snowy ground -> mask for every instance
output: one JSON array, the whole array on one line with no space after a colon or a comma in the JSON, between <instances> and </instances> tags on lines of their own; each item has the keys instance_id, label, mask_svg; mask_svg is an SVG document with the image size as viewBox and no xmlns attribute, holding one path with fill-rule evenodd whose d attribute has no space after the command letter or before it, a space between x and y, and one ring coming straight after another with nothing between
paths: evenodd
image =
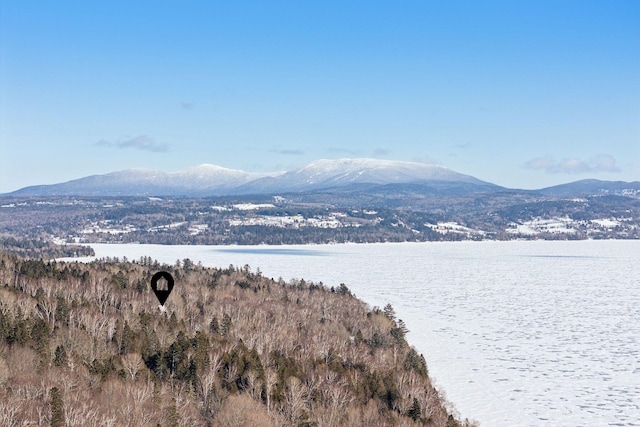
<instances>
[{"instance_id":1,"label":"snowy ground","mask_svg":"<svg viewBox=\"0 0 640 427\"><path fill-rule=\"evenodd\" d=\"M130 260L148 256L172 264L178 259L189 258L209 266L249 265L274 278L303 278L333 285L344 283L361 298L373 305L383 306L389 301L410 329L409 340L427 359L431 375L463 416L480 421L482 426L640 426L640 255L640 241L588 241L566 242L532 241L490 242L480 242L343 245L225 247L213 246L93 245L98 256L127 256Z\"/></svg>"}]
</instances>

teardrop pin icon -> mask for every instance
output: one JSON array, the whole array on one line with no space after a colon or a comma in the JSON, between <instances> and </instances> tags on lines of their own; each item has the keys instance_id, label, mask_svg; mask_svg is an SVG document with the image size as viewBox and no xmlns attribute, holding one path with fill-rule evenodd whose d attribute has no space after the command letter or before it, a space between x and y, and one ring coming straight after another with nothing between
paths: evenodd
<instances>
[{"instance_id":1,"label":"teardrop pin icon","mask_svg":"<svg viewBox=\"0 0 640 427\"><path fill-rule=\"evenodd\" d=\"M165 271L160 271L155 273L151 280L151 286L158 300L163 307L172 290L174 286L174 280L171 274Z\"/></svg>"}]
</instances>

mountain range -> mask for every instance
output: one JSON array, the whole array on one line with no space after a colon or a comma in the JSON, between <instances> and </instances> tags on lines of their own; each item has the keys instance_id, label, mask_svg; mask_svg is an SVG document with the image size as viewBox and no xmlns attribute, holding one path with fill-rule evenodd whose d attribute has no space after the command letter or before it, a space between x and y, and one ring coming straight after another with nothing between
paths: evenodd
<instances>
[{"instance_id":1,"label":"mountain range","mask_svg":"<svg viewBox=\"0 0 640 427\"><path fill-rule=\"evenodd\" d=\"M351 191L355 188L365 191L374 187L377 191L386 186L398 191L399 187L417 185L430 191L450 193L478 193L514 191L452 170L442 166L411 162L356 158L356 159L317 160L305 166L291 171L272 173L251 173L208 164L204 164L173 173L167 173L144 169L132 169L100 175L95 175L57 184L26 187L4 195L17 196L213 196L315 192L324 190ZM536 190L538 193L562 197L566 196L590 194L610 194L640 197L640 182L618 182L591 180L583 180L572 183Z\"/></svg>"}]
</instances>

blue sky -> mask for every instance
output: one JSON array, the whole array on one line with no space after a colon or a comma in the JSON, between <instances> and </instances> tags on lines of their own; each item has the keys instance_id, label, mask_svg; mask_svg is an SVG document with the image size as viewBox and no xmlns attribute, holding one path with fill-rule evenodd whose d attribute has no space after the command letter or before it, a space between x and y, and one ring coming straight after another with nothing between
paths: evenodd
<instances>
[{"instance_id":1,"label":"blue sky","mask_svg":"<svg viewBox=\"0 0 640 427\"><path fill-rule=\"evenodd\" d=\"M290 169L320 158L366 157L435 163L507 187L536 188L587 178L640 181L640 2L636 1L332 1L314 2L242 1L140 2L18 1L0 0L0 193L30 185L56 183L88 175L140 167L172 172L203 163L258 172Z\"/></svg>"}]
</instances>

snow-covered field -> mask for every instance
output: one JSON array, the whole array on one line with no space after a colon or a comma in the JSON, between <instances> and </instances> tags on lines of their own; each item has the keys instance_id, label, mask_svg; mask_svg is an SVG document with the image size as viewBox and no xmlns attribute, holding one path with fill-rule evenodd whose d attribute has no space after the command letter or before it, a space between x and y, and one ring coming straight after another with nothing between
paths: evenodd
<instances>
[{"instance_id":1,"label":"snow-covered field","mask_svg":"<svg viewBox=\"0 0 640 427\"><path fill-rule=\"evenodd\" d=\"M170 264L185 257L208 266L248 265L267 276L321 281L329 286L344 283L361 298L373 305L391 303L410 329L409 340L427 359L431 375L463 417L477 420L484 426L640 426L640 241L525 241L485 242L318 245L312 246L225 246L93 245L98 257L117 256L132 259L148 256Z\"/></svg>"}]
</instances>

